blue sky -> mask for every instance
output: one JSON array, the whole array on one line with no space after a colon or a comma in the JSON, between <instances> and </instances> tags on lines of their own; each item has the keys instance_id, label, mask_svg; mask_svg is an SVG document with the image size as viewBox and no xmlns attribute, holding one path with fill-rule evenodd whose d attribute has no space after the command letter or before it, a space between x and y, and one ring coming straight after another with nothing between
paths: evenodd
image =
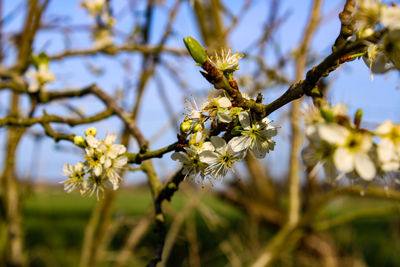
<instances>
[{"instance_id":1,"label":"blue sky","mask_svg":"<svg viewBox=\"0 0 400 267\"><path fill-rule=\"evenodd\" d=\"M348 104L351 112L361 107L364 111L365 127L375 127L377 123L388 119L399 121L398 115L400 110L399 76L395 71L381 76L375 75L371 82L369 70L362 61L354 61L339 68L329 79L332 83L329 99L334 103L341 102ZM140 59L138 54L121 54L116 60L106 56L98 56L87 58L75 58L51 64L51 69L59 80L48 87L60 91L67 88L80 88L95 82L108 92L112 93L128 81L135 84L140 68ZM55 182L63 180L61 173L62 165L67 162L75 163L82 158L81 152L64 141L56 145L51 139L43 140L37 147L30 137L25 137L18 150L19 164L19 171L23 178L33 169L33 179L43 179ZM160 99L155 82L151 81L145 94L138 123L146 137L150 139L161 132L165 134L151 144L153 149L161 147L175 141L177 131L172 127L165 131L169 118ZM311 1L282 0L280 15L290 14L275 38L284 54L289 54L300 39L310 7ZM230 44L234 51L244 51L260 34L268 11L269 1L257 0L230 37ZM312 46L318 57L317 63L328 55L340 28L337 15L344 2L340 0L324 1L322 25L313 39ZM72 0L66 1L52 0L45 18L49 20L57 15L65 20L64 24L87 25L92 21L79 6L79 1ZM198 67L189 59L175 58L172 63L188 83L188 89L194 96L207 94L212 88L198 73ZM189 35L195 37L199 36L189 3L185 3L179 11L174 28L174 36L168 41L169 45L183 47L182 38ZM276 150L268 155L268 160L274 167L273 172L278 175L285 172L287 163L288 139L289 129L282 127L277 140ZM53 31L40 32L35 43L35 52L46 51L49 55L64 50L64 36ZM159 68L168 97L176 114L183 113L183 99L191 96L182 93L163 68ZM166 8L158 7L155 14L155 22L151 32L151 43L157 43L164 29L167 16ZM86 97L72 102L74 106L82 108L91 114L102 109L103 105L92 97ZM120 131L122 125L118 119L114 118L94 125L98 128L100 138L107 133ZM91 43L86 32L74 31L71 35L73 41L70 47L77 48L91 47ZM167 154L163 160L155 159L157 169L162 173L168 175L178 166ZM23 12L19 12L6 26L6 32L14 32L21 28ZM119 30L126 32L133 23L126 13L116 25ZM48 113L67 114L66 109L57 104L43 106ZM113 0L115 14L124 14L127 0ZM87 63L104 69L107 73L100 77L91 74L87 69ZM0 90L0 114L4 117L4 111L7 106L8 93ZM235 14L239 12L243 1L224 1ZM286 89L283 87L269 91L265 96L270 100L280 95ZM19 1L5 0L5 13L18 6ZM63 129L80 135L88 126L70 128L64 126ZM131 73L124 72L120 65L129 61L133 69ZM129 176L129 181L143 181L143 176L135 173ZM246 67L251 68L244 59L241 69L236 74L241 75L246 74ZM289 111L287 106L283 111L272 114L271 118L278 121L283 112ZM0 142L4 148L5 128L0 130ZM267 61L273 61L272 53L267 52ZM292 79L292 69L289 65L286 71ZM134 97L134 93L126 97L131 104ZM41 132L41 127L35 126L31 130ZM131 152L136 152L136 146L131 146ZM166 1L168 8L174 1ZM144 5L145 1L137 1L140 5ZM37 162L38 154L42 157Z\"/></svg>"}]
</instances>

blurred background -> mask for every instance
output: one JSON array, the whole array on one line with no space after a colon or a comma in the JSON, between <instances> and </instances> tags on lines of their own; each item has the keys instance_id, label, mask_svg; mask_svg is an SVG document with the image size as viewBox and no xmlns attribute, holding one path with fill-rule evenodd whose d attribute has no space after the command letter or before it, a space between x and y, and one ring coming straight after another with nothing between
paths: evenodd
<instances>
[{"instance_id":1,"label":"blurred background","mask_svg":"<svg viewBox=\"0 0 400 267\"><path fill-rule=\"evenodd\" d=\"M94 47L93 29L96 22L76 0L48 2L33 42L33 54L44 52L50 57L49 68L57 78L47 86L49 91L80 89L94 83L113 96L124 109L134 111L137 124L154 149L174 143L185 111L185 100L195 99L200 104L215 90L199 73L199 68L186 53L182 38L191 35L202 43L210 55L225 46L245 54L235 75L241 90L253 96L262 91L265 104L276 99L296 80L296 63L299 45L316 1L274 0L195 0L191 1L175 0L110 0L109 4L115 21L112 32L114 51ZM25 265L30 266L145 266L154 253L157 242L152 215L152 198L145 173L135 170L126 174L121 190L109 194L100 202L75 192L68 194L63 191L62 166L67 162L73 164L82 159L82 150L65 141L56 142L45 136L41 125L35 125L25 132L17 148L15 172L20 188ZM180 190L164 208L168 224L161 266L248 266L282 227L288 204L287 189L291 143L290 110L289 105L271 114L272 124L280 126L276 148L261 162L250 156L222 182L196 184L187 179L180 186ZM349 184L340 181L336 184L326 183L322 175L309 182L306 170L302 168L301 183L304 215L312 203L321 199L321 207L313 215L309 228L289 239L273 266L400 266L400 193L387 194L383 187L365 189L355 186L336 194L334 190ZM360 108L364 110L363 128L372 129L385 120L399 121L400 101L398 71L370 77L370 71L362 60L355 60L342 66L322 81L327 90L326 98L333 104L343 102L348 104L350 115ZM329 55L340 30L339 16L346 0L321 1L319 22L307 51L306 71ZM0 5L2 66L12 66L17 56L16 42L22 34L28 10L27 1L3 0ZM45 112L67 117L91 116L104 109L103 103L91 95L76 99L56 101L38 106L34 115L41 116ZM62 124L53 124L57 131L82 135L88 126L96 127L101 138L110 133L122 134L124 126L118 118L111 117L96 123L72 127ZM168 155L152 161L162 181L172 176L180 167ZM8 126L0 128L0 168L5 169ZM0 116L5 117L11 108L11 90L0 90ZM19 110L20 114L28 114L31 106L30 97L21 94ZM132 139L128 151L137 152L139 147ZM84 251L89 251L91 263L85 265ZM160 45L161 51L145 52ZM311 104L310 99L304 99L301 105Z\"/></svg>"}]
</instances>

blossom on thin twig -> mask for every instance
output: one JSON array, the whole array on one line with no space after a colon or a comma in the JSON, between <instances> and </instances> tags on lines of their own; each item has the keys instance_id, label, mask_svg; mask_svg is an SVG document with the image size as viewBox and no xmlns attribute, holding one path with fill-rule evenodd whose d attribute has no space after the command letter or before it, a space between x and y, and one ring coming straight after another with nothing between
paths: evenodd
<instances>
[{"instance_id":1,"label":"blossom on thin twig","mask_svg":"<svg viewBox=\"0 0 400 267\"><path fill-rule=\"evenodd\" d=\"M250 117L248 112L241 112L239 115L239 119L243 130L239 130L240 136L235 137L229 141L229 144L232 148L234 152L239 152L244 151L251 150L257 158L264 158L269 151L274 149L275 143L272 139L277 133L277 127L271 126L270 123L271 121L267 118L265 118L259 122L251 121Z\"/></svg>"}]
</instances>

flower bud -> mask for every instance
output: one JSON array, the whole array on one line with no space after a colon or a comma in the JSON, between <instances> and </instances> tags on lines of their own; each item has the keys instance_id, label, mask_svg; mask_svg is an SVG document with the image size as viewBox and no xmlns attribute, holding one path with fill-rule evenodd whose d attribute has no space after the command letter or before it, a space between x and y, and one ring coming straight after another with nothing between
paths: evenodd
<instances>
[{"instance_id":1,"label":"flower bud","mask_svg":"<svg viewBox=\"0 0 400 267\"><path fill-rule=\"evenodd\" d=\"M180 125L180 129L181 133L185 133L189 132L192 126L193 121L191 120L187 120L183 121Z\"/></svg>"},{"instance_id":2,"label":"flower bud","mask_svg":"<svg viewBox=\"0 0 400 267\"><path fill-rule=\"evenodd\" d=\"M358 109L355 114L354 119L354 123L358 129L360 127L361 121L363 115L363 111L360 109Z\"/></svg>"},{"instance_id":3,"label":"flower bud","mask_svg":"<svg viewBox=\"0 0 400 267\"><path fill-rule=\"evenodd\" d=\"M204 49L200 43L195 39L189 36L190 37L184 38L183 39L183 40L187 49L192 57L196 63L203 64L207 59L208 58L206 53Z\"/></svg>"},{"instance_id":4,"label":"flower bud","mask_svg":"<svg viewBox=\"0 0 400 267\"><path fill-rule=\"evenodd\" d=\"M97 133L97 129L93 127L88 128L85 132L85 136L91 135L95 137Z\"/></svg>"},{"instance_id":5,"label":"flower bud","mask_svg":"<svg viewBox=\"0 0 400 267\"><path fill-rule=\"evenodd\" d=\"M74 144L81 147L84 147L86 143L84 137L80 136L75 136L74 139Z\"/></svg>"},{"instance_id":6,"label":"flower bud","mask_svg":"<svg viewBox=\"0 0 400 267\"><path fill-rule=\"evenodd\" d=\"M39 66L42 65L48 66L49 62L49 58L47 54L42 52L38 55L34 54L32 56L32 63L36 69L39 69Z\"/></svg>"}]
</instances>

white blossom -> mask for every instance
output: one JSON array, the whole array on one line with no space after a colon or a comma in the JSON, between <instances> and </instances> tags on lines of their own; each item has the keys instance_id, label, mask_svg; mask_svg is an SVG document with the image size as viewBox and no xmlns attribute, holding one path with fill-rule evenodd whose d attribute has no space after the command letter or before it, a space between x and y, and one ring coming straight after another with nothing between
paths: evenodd
<instances>
[{"instance_id":1,"label":"white blossom","mask_svg":"<svg viewBox=\"0 0 400 267\"><path fill-rule=\"evenodd\" d=\"M119 144L114 144L116 138L117 138L116 134L108 134L103 141L94 137L97 132L96 128L90 128L85 131L86 137L85 141L87 145L85 149L85 162L77 164L73 170L72 166L67 164L64 167L64 175L65 175L71 178L65 182L66 191L73 190L76 186L80 186L81 190L81 194L87 194L91 195L96 192L97 199L102 195L105 187L115 190L119 188L121 180L119 173L124 166L128 163L128 159L126 155L126 146Z\"/></svg>"},{"instance_id":2,"label":"white blossom","mask_svg":"<svg viewBox=\"0 0 400 267\"><path fill-rule=\"evenodd\" d=\"M239 152L244 151L251 150L257 158L264 158L267 152L274 149L275 143L271 138L277 134L277 127L270 126L270 120L266 118L259 122L252 122L248 112L241 112L239 115L239 120L243 129L240 132L241 135L233 138L228 142L234 152Z\"/></svg>"},{"instance_id":3,"label":"white blossom","mask_svg":"<svg viewBox=\"0 0 400 267\"><path fill-rule=\"evenodd\" d=\"M380 125L376 128L375 132L381 139L377 146L377 153L378 159L381 164L381 169L386 172L393 171L397 171L400 166L400 125L395 125L390 121L386 121Z\"/></svg>"},{"instance_id":4,"label":"white blossom","mask_svg":"<svg viewBox=\"0 0 400 267\"><path fill-rule=\"evenodd\" d=\"M220 54L215 53L215 55L216 56L208 58L213 66L218 69L225 72L233 72L239 69L239 61L243 56L244 55L237 52L233 54L232 53L232 49L227 50L223 49L222 48Z\"/></svg>"},{"instance_id":5,"label":"white blossom","mask_svg":"<svg viewBox=\"0 0 400 267\"><path fill-rule=\"evenodd\" d=\"M27 76L29 80L29 84L28 91L32 93L39 91L41 89L45 89L45 85L48 83L55 81L55 77L49 69L47 64L40 64L37 70L31 70L27 72Z\"/></svg>"},{"instance_id":6,"label":"white blossom","mask_svg":"<svg viewBox=\"0 0 400 267\"><path fill-rule=\"evenodd\" d=\"M186 176L184 177L191 176L195 178L196 178L200 176L204 179L204 170L206 169L207 165L207 164L201 161L199 157L199 153L197 148L193 146L188 146L190 147L185 148L185 152L175 152L171 155L171 159L172 159L179 162L183 164L183 169L182 173Z\"/></svg>"},{"instance_id":7,"label":"white blossom","mask_svg":"<svg viewBox=\"0 0 400 267\"><path fill-rule=\"evenodd\" d=\"M78 189L82 192L84 189L83 183L84 169L84 165L80 162L79 162L74 166L72 166L72 165L68 163L63 165L63 175L68 177L69 178L61 183L64 183L64 190L69 193L76 189Z\"/></svg>"},{"instance_id":8,"label":"white blossom","mask_svg":"<svg viewBox=\"0 0 400 267\"><path fill-rule=\"evenodd\" d=\"M232 121L232 118L230 114L231 114L229 109L232 105L232 104L228 97L224 96L223 97L219 97L213 98L201 105L201 110L209 113L210 117L218 117L219 121L224 123L228 123Z\"/></svg>"},{"instance_id":9,"label":"white blossom","mask_svg":"<svg viewBox=\"0 0 400 267\"><path fill-rule=\"evenodd\" d=\"M333 155L333 161L337 169L347 174L348 174L354 171L363 179L369 181L373 179L376 175L376 170L375 165L369 154L371 150L373 142L372 138L369 134L360 132L353 132L342 126L337 124L332 123L330 124L323 124L318 126L318 132L322 139L333 145L337 146L337 147Z\"/></svg>"},{"instance_id":10,"label":"white blossom","mask_svg":"<svg viewBox=\"0 0 400 267\"><path fill-rule=\"evenodd\" d=\"M227 144L223 138L216 136L211 137L211 141L214 147L215 147L215 151L205 151L200 154L200 160L208 164L208 166L205 170L205 175L211 175L216 178L222 180L226 175L229 170L232 169L232 165L242 157L241 152L234 152L229 144Z\"/></svg>"}]
</instances>

